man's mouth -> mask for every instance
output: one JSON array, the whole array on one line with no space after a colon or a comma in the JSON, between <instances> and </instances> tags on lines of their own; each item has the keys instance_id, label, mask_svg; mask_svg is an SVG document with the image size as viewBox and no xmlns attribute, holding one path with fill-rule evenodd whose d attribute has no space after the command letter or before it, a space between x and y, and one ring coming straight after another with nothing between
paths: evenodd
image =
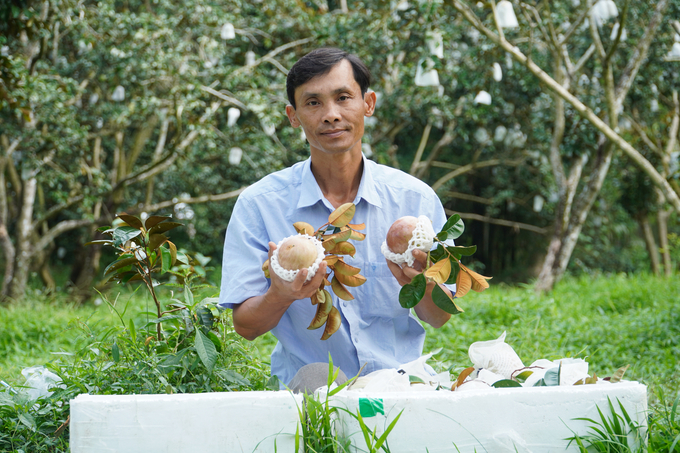
<instances>
[{"instance_id":1,"label":"man's mouth","mask_svg":"<svg viewBox=\"0 0 680 453\"><path fill-rule=\"evenodd\" d=\"M320 134L322 135L330 138L334 138L340 136L343 132L347 131L344 129L335 129L333 130L325 131Z\"/></svg>"}]
</instances>

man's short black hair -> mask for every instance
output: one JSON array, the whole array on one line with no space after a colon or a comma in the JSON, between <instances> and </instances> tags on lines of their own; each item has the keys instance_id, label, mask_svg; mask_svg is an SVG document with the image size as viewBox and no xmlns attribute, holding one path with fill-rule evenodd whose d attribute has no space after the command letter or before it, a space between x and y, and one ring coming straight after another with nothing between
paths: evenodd
<instances>
[{"instance_id":1,"label":"man's short black hair","mask_svg":"<svg viewBox=\"0 0 680 453\"><path fill-rule=\"evenodd\" d=\"M296 108L295 97L295 90L299 87L313 78L330 72L333 67L344 59L348 60L352 67L355 80L360 86L362 96L365 94L371 81L371 75L369 69L356 55L350 54L338 48L325 47L316 49L304 56L293 65L287 76L286 88L288 99L293 108Z\"/></svg>"}]
</instances>

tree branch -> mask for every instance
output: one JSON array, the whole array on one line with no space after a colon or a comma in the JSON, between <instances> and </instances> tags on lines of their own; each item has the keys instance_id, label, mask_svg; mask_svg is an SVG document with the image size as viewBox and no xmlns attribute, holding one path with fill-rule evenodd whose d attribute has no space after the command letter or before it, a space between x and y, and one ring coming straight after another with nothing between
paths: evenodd
<instances>
[{"instance_id":1,"label":"tree branch","mask_svg":"<svg viewBox=\"0 0 680 453\"><path fill-rule=\"evenodd\" d=\"M221 201L239 196L247 187L247 186L236 190L220 194L214 194L188 198L183 198L180 200L168 200L144 207L145 212L153 212L173 206L178 203L193 204L218 201ZM142 210L136 207L125 211L131 214L140 212Z\"/></svg>"},{"instance_id":2,"label":"tree branch","mask_svg":"<svg viewBox=\"0 0 680 453\"><path fill-rule=\"evenodd\" d=\"M593 112L577 98L565 89L531 60L526 57L521 51L506 40L502 40L494 33L482 24L475 14L459 0L447 0L454 8L460 12L471 25L486 36L495 44L499 46L512 55L514 59L526 66L528 70L549 88L572 105L575 109L618 147L649 176L653 183L659 187L676 211L680 212L680 198L665 178L661 176L650 162L631 145L622 138ZM658 13L660 9L659 6L663 3L667 4L667 0L661 0L657 8ZM628 75L629 83L632 84L632 78Z\"/></svg>"},{"instance_id":3,"label":"tree branch","mask_svg":"<svg viewBox=\"0 0 680 453\"><path fill-rule=\"evenodd\" d=\"M635 49L619 80L616 92L617 104L621 105L632 85L642 64L647 58L649 48L655 36L657 30L663 19L665 11L668 5L668 0L660 0L657 4L654 14L643 35Z\"/></svg>"},{"instance_id":4,"label":"tree branch","mask_svg":"<svg viewBox=\"0 0 680 453\"><path fill-rule=\"evenodd\" d=\"M461 213L446 209L447 216L448 215L458 214L462 219L474 220L497 225L510 227L514 229L523 229L544 235L548 232L547 228L538 227L534 225L500 219L493 218L472 213Z\"/></svg>"},{"instance_id":5,"label":"tree branch","mask_svg":"<svg viewBox=\"0 0 680 453\"><path fill-rule=\"evenodd\" d=\"M82 219L78 220L66 220L58 223L44 234L33 247L33 253L39 252L45 248L60 235L68 231L81 227L91 225L96 222L94 219Z\"/></svg>"},{"instance_id":6,"label":"tree branch","mask_svg":"<svg viewBox=\"0 0 680 453\"><path fill-rule=\"evenodd\" d=\"M431 131L432 125L432 119L429 119L425 127L417 150L409 171L409 174L414 175L419 163L425 148Z\"/></svg>"},{"instance_id":7,"label":"tree branch","mask_svg":"<svg viewBox=\"0 0 680 453\"><path fill-rule=\"evenodd\" d=\"M504 165L515 166L519 165L524 162L524 159L515 160L515 161L500 159L489 159L491 160L470 163L448 173L439 179L432 185L432 189L436 192L440 188L447 182L452 179L463 174L482 168L504 164Z\"/></svg>"}]
</instances>

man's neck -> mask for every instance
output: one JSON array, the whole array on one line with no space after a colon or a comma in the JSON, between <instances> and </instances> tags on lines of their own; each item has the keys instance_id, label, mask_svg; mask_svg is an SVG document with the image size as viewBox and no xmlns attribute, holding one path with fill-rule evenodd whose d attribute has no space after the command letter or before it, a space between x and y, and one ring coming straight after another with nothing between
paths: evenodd
<instances>
[{"instance_id":1,"label":"man's neck","mask_svg":"<svg viewBox=\"0 0 680 453\"><path fill-rule=\"evenodd\" d=\"M363 171L363 159L360 149L358 152L354 150L339 154L331 155L312 150L311 157L312 158L311 169L320 188L325 198L336 208L345 203L353 202L358 192L359 187Z\"/></svg>"}]
</instances>

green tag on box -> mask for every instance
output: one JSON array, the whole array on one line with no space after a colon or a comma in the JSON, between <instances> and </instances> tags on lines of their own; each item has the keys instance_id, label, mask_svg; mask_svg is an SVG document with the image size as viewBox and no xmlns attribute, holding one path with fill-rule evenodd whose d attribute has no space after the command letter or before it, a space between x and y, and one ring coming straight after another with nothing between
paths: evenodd
<instances>
[{"instance_id":1,"label":"green tag on box","mask_svg":"<svg viewBox=\"0 0 680 453\"><path fill-rule=\"evenodd\" d=\"M379 398L359 398L359 411L361 416L366 418L375 416L378 414L384 415L383 400Z\"/></svg>"}]
</instances>

